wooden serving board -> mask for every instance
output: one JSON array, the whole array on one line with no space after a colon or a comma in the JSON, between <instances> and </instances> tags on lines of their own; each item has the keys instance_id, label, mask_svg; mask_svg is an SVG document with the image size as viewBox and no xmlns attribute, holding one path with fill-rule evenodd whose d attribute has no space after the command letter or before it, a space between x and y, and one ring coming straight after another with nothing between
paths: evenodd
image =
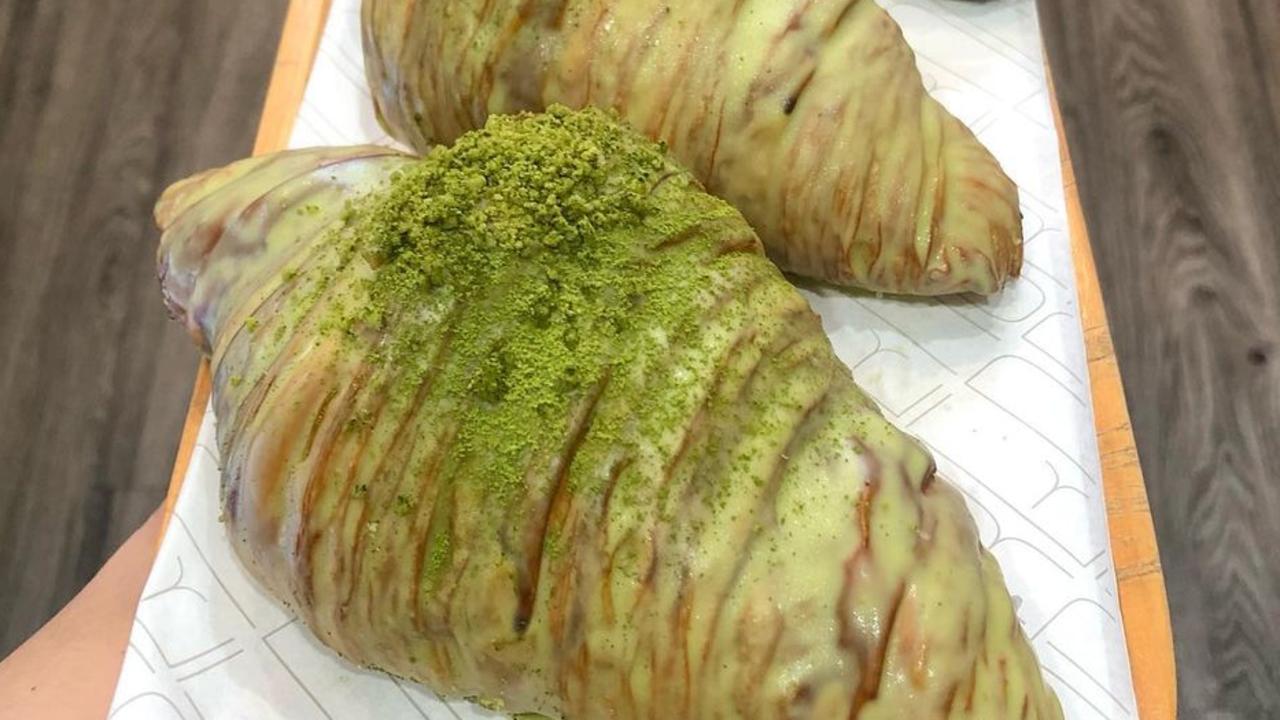
<instances>
[{"instance_id":1,"label":"wooden serving board","mask_svg":"<svg viewBox=\"0 0 1280 720\"><path fill-rule=\"evenodd\" d=\"M1112 551L1140 720L1174 720L1176 716L1176 679L1170 619L1155 533L1124 394L1068 150L1058 125L1069 226L1100 454ZM330 0L291 0L258 130L254 151L257 155L286 148L325 24ZM165 503L166 523L182 484L211 391L209 364L202 360L197 375Z\"/></svg>"}]
</instances>

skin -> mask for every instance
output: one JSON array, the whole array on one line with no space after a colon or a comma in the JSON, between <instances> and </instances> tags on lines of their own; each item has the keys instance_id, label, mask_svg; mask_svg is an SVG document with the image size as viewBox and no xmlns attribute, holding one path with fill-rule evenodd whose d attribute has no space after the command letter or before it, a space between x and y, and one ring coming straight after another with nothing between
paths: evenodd
<instances>
[{"instance_id":1,"label":"skin","mask_svg":"<svg viewBox=\"0 0 1280 720\"><path fill-rule=\"evenodd\" d=\"M994 293L1021 270L1022 236L1017 189L974 135L925 92L912 52L892 18L872 0L464 0L364 0L363 25L366 68L380 120L390 134L421 152L481 126L490 114L543 110L553 104L611 108L648 137L666 142L674 156L711 191L741 210L780 267L800 275L879 292L933 295L963 292Z\"/></svg>"},{"instance_id":2,"label":"skin","mask_svg":"<svg viewBox=\"0 0 1280 720\"><path fill-rule=\"evenodd\" d=\"M162 523L161 511L157 510L121 547L82 591L44 627L0 663L0 706L13 717L64 720L105 717L112 699L140 594L150 571L160 539Z\"/></svg>"},{"instance_id":3,"label":"skin","mask_svg":"<svg viewBox=\"0 0 1280 720\"><path fill-rule=\"evenodd\" d=\"M887 422L833 353L816 314L766 257L756 235L737 213L647 143L595 112L498 121L486 134L419 162L380 148L301 151L253 159L185 181L165 195L156 213L164 230L160 260L168 304L212 357L227 531L246 568L301 616L323 644L356 662L510 710L576 719L675 718L1061 718L960 494L936 476L931 456L914 440ZM569 239L539 245L567 218ZM599 162L567 184L584 157Z\"/></svg>"}]
</instances>

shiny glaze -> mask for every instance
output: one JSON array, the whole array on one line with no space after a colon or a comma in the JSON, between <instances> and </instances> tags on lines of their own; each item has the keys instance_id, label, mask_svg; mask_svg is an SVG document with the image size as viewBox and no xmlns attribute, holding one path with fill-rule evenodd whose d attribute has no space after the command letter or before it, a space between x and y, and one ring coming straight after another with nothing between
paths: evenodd
<instances>
[{"instance_id":1,"label":"shiny glaze","mask_svg":"<svg viewBox=\"0 0 1280 720\"><path fill-rule=\"evenodd\" d=\"M1060 711L1018 624L996 563L982 548L959 493L935 476L933 461L921 445L886 421L834 354L815 314L768 260L747 224L733 214L644 247L652 253L690 252L691 314L678 324L652 326L648 341L658 349L616 369L544 430L557 452L530 460L525 494L498 509L447 465L459 405L478 400L434 394L430 374L411 395L390 392L396 373L323 327L333 304L359 302L368 265L343 261L333 239L345 202L381 185L410 159L382 148L290 152L247 161L182 182L164 195L156 215L165 232L159 258L166 300L212 357L226 522L236 549L252 573L302 617L320 640L353 661L422 682L449 696L483 698L508 710L568 718L1060 718ZM423 357L434 368L449 363L449 313ZM624 429L622 442L596 430L610 424Z\"/></svg>"},{"instance_id":2,"label":"shiny glaze","mask_svg":"<svg viewBox=\"0 0 1280 720\"><path fill-rule=\"evenodd\" d=\"M708 189L740 209L783 269L819 279L883 292L934 295L967 291L993 294L1022 267L1021 224L1016 188L973 134L925 92L911 51L893 20L872 0L707 0L677 3L666 0L364 0L363 20L366 66L381 121L392 135L422 151L482 125L488 114L543 109L552 104L611 107L648 136L667 142L678 161L693 169Z\"/></svg>"}]
</instances>

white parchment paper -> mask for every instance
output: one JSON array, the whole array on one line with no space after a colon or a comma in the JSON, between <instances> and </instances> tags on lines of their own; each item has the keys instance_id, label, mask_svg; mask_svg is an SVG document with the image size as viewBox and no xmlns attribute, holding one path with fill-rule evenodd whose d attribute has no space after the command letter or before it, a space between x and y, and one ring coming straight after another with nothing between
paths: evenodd
<instances>
[{"instance_id":1,"label":"white parchment paper","mask_svg":"<svg viewBox=\"0 0 1280 720\"><path fill-rule=\"evenodd\" d=\"M991 148L1021 189L1027 254L1023 275L997 298L957 297L937 301L881 299L821 289L805 292L821 315L839 355L897 424L922 438L935 452L941 472L964 490L987 545L1001 562L1021 619L1069 718L1131 718L1136 711L1115 588L1065 213L1057 140L1053 126L1033 0L962 3L949 0L881 0L905 30L929 89ZM495 716L462 702L444 702L429 690L351 666L320 646L297 621L266 596L238 566L218 517L218 467L212 415L207 413L178 504L142 598L110 715L114 718L254 719L353 718L464 720ZM391 141L377 125L365 85L359 31L359 0L335 0L292 139L292 147Z\"/></svg>"}]
</instances>

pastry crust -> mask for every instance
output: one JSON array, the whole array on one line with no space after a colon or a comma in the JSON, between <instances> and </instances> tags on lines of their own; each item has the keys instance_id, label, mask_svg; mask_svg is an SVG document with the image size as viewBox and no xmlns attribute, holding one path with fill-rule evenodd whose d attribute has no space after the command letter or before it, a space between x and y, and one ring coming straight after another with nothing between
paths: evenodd
<instances>
[{"instance_id":1,"label":"pastry crust","mask_svg":"<svg viewBox=\"0 0 1280 720\"><path fill-rule=\"evenodd\" d=\"M644 222L609 236L679 295L660 312L638 300L630 325L610 344L578 343L586 371L536 427L481 424L516 400L452 392L449 378L470 372L465 336L483 312L504 312L526 273L553 266L549 249L468 285L470 301L435 315L426 303L407 320L332 321L364 315L387 255L368 249L348 205L411 173L418 161L379 147L297 151L248 160L178 183L159 202L160 272L167 302L212 358L225 519L234 547L252 574L303 618L319 640L349 659L424 683L447 696L480 698L514 711L569 719L1061 718L1018 622L998 567L982 548L961 496L937 476L929 452L886 420L835 355L816 316L770 261L743 218L673 165L653 174ZM513 437L529 438L519 484L488 482ZM410 356L384 349L413 334ZM498 328L508 347L520 339Z\"/></svg>"},{"instance_id":2,"label":"pastry crust","mask_svg":"<svg viewBox=\"0 0 1280 720\"><path fill-rule=\"evenodd\" d=\"M1022 232L1017 190L985 147L925 91L912 53L895 22L872 0L428 0L364 0L363 31L367 73L380 120L390 134L421 152L483 125L489 114L542 110L554 103L611 108L648 136L667 143L674 157L693 171L706 187L738 208L763 239L770 256L787 272L879 292L925 295L996 292L1022 268Z\"/></svg>"}]
</instances>

